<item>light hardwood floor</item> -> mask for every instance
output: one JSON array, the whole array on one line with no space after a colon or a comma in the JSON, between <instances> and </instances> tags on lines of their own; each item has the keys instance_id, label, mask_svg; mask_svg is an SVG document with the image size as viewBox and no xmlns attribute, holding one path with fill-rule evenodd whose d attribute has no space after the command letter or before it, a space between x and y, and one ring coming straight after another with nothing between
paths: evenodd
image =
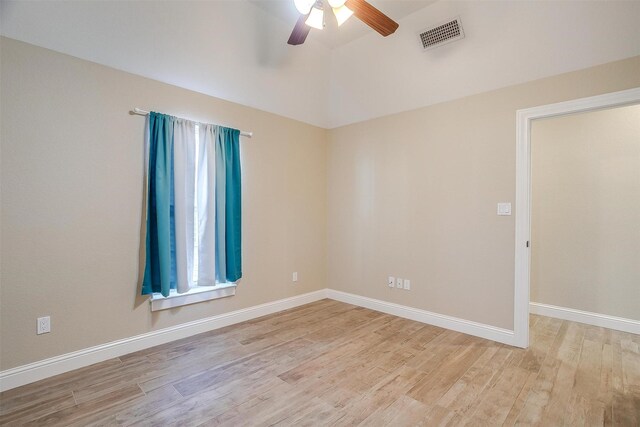
<instances>
[{"instance_id":1,"label":"light hardwood floor","mask_svg":"<svg viewBox=\"0 0 640 427\"><path fill-rule=\"evenodd\" d=\"M0 423L12 425L227 425L363 425L367 426L458 425L603 425L640 426L640 336L538 316L531 316L531 346L527 351L330 300L322 301L118 358L2 393Z\"/></svg>"}]
</instances>

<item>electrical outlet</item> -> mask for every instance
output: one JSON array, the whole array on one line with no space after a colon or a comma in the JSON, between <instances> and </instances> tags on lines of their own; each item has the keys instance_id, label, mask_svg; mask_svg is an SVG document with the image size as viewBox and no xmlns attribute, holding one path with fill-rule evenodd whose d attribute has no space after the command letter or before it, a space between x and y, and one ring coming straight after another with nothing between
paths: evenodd
<instances>
[{"instance_id":1,"label":"electrical outlet","mask_svg":"<svg viewBox=\"0 0 640 427\"><path fill-rule=\"evenodd\" d=\"M37 319L37 335L42 334L49 333L51 330L50 316L45 316L47 317L41 317Z\"/></svg>"},{"instance_id":2,"label":"electrical outlet","mask_svg":"<svg viewBox=\"0 0 640 427\"><path fill-rule=\"evenodd\" d=\"M403 280L400 278L396 278L396 286L398 289L402 289L403 285Z\"/></svg>"},{"instance_id":3,"label":"electrical outlet","mask_svg":"<svg viewBox=\"0 0 640 427\"><path fill-rule=\"evenodd\" d=\"M294 282L298 282L298 274L297 272L293 272L292 277L292 281Z\"/></svg>"},{"instance_id":4,"label":"electrical outlet","mask_svg":"<svg viewBox=\"0 0 640 427\"><path fill-rule=\"evenodd\" d=\"M404 283L403 284L404 290L410 290L411 288L411 283L409 279L404 279Z\"/></svg>"},{"instance_id":5,"label":"electrical outlet","mask_svg":"<svg viewBox=\"0 0 640 427\"><path fill-rule=\"evenodd\" d=\"M393 288L394 288L395 282L395 278L393 276L389 276L388 279L388 287Z\"/></svg>"}]
</instances>

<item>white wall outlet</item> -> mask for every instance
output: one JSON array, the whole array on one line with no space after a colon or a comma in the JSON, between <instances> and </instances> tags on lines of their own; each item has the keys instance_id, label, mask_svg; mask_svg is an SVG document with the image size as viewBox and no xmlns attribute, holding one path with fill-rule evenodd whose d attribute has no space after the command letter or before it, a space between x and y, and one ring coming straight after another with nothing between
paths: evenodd
<instances>
[{"instance_id":1,"label":"white wall outlet","mask_svg":"<svg viewBox=\"0 0 640 427\"><path fill-rule=\"evenodd\" d=\"M403 285L403 280L400 278L396 278L396 287L400 289L402 289Z\"/></svg>"},{"instance_id":2,"label":"white wall outlet","mask_svg":"<svg viewBox=\"0 0 640 427\"><path fill-rule=\"evenodd\" d=\"M388 279L388 287L393 288L394 288L395 284L395 278L393 276L389 276Z\"/></svg>"},{"instance_id":3,"label":"white wall outlet","mask_svg":"<svg viewBox=\"0 0 640 427\"><path fill-rule=\"evenodd\" d=\"M50 316L45 316L47 317L43 317L37 318L37 335L41 334L48 333L51 331L51 327Z\"/></svg>"},{"instance_id":4,"label":"white wall outlet","mask_svg":"<svg viewBox=\"0 0 640 427\"><path fill-rule=\"evenodd\" d=\"M404 279L403 285L404 289L405 290L410 290L411 288L411 283L409 279Z\"/></svg>"},{"instance_id":5,"label":"white wall outlet","mask_svg":"<svg viewBox=\"0 0 640 427\"><path fill-rule=\"evenodd\" d=\"M294 282L298 282L298 272L293 272L292 277L292 281Z\"/></svg>"}]
</instances>

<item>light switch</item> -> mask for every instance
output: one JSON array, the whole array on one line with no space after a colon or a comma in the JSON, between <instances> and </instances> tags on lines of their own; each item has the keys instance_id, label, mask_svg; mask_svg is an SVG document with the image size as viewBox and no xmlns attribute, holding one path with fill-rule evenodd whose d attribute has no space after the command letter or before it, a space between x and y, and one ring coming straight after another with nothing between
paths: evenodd
<instances>
[{"instance_id":1,"label":"light switch","mask_svg":"<svg viewBox=\"0 0 640 427\"><path fill-rule=\"evenodd\" d=\"M497 215L503 216L507 216L511 215L511 203L498 203L497 206Z\"/></svg>"}]
</instances>

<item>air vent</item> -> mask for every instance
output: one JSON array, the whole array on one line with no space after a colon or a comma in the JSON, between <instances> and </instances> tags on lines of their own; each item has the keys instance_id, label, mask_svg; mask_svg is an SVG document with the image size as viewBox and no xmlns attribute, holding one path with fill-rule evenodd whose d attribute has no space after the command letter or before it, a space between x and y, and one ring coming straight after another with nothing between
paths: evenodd
<instances>
[{"instance_id":1,"label":"air vent","mask_svg":"<svg viewBox=\"0 0 640 427\"><path fill-rule=\"evenodd\" d=\"M419 36L422 46L425 51L460 39L464 38L464 33L459 16L454 19L443 23L431 28L425 30L420 33Z\"/></svg>"}]
</instances>

